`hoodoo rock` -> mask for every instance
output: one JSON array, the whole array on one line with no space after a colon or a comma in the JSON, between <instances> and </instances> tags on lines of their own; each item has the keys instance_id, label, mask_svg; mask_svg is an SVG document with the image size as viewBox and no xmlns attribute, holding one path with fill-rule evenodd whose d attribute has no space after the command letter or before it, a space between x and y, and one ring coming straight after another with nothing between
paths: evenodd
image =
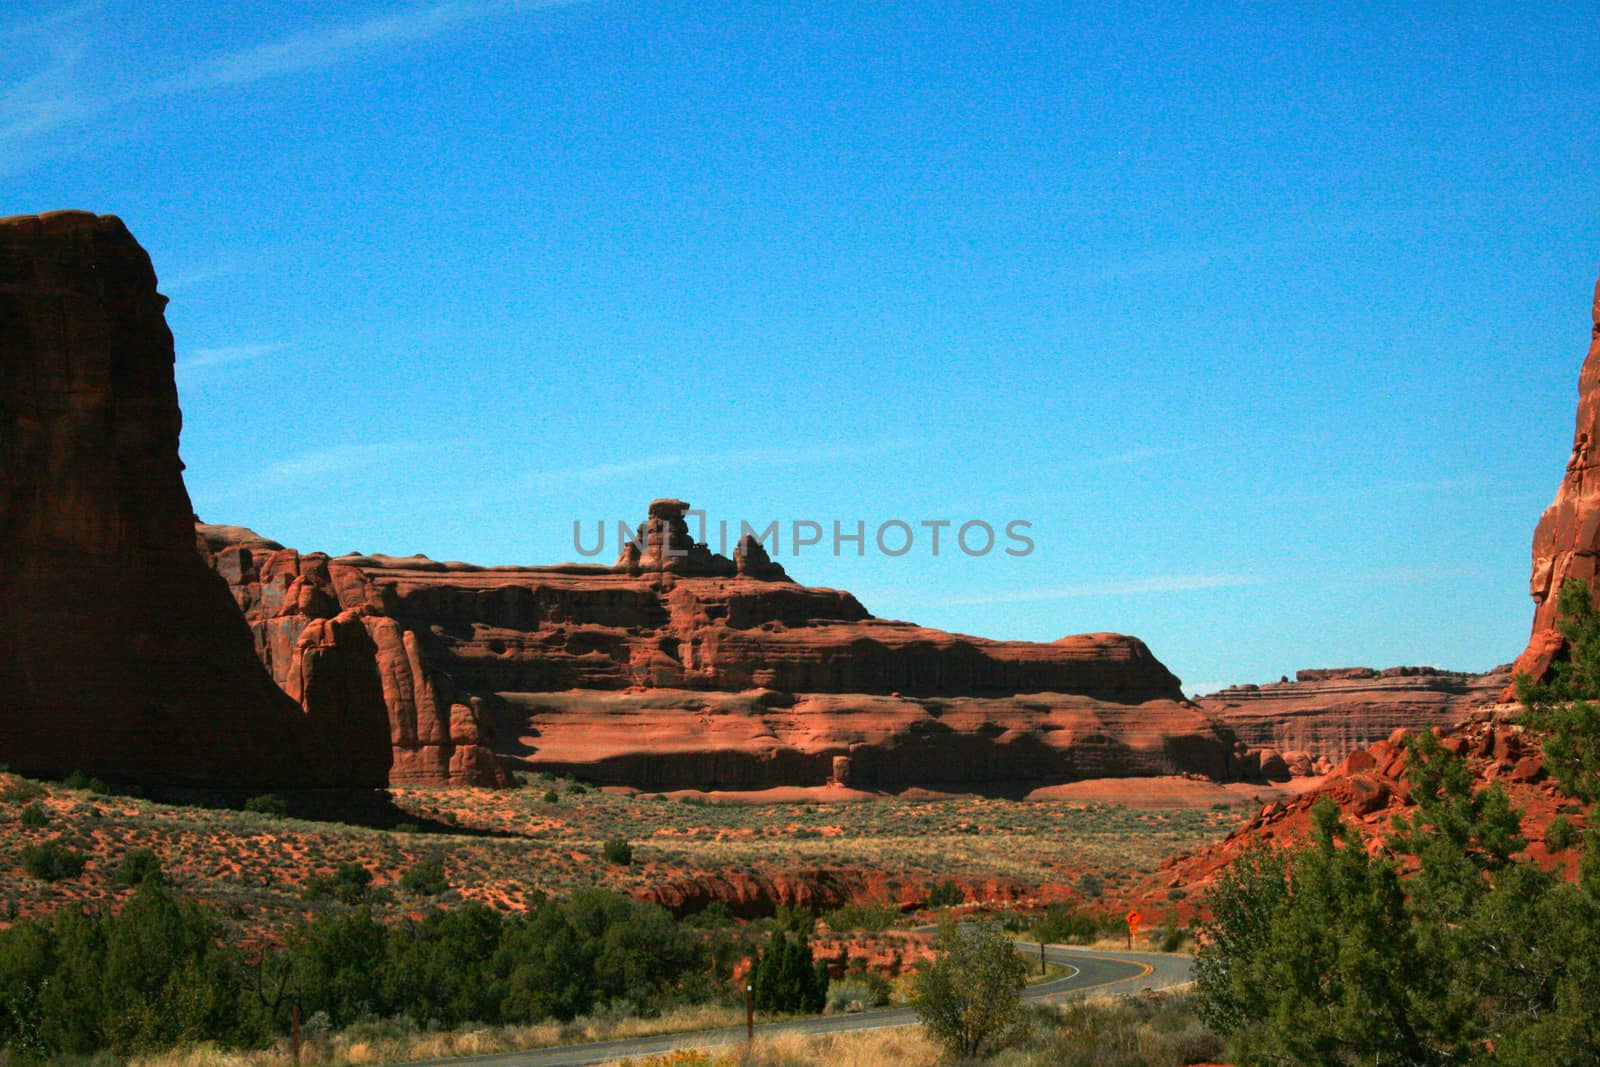
<instances>
[{"instance_id":1,"label":"hoodoo rock","mask_svg":"<svg viewBox=\"0 0 1600 1067\"><path fill-rule=\"evenodd\" d=\"M1526 673L1536 680L1542 679L1566 643L1557 629L1557 594L1565 579L1578 578L1595 590L1600 547L1600 284L1597 284L1591 315L1591 343L1579 376L1579 397L1574 441L1563 480L1553 503L1543 512L1533 537L1530 593L1536 605L1530 642L1513 666L1514 673ZM1507 687L1504 699L1515 699L1513 688Z\"/></svg>"},{"instance_id":2,"label":"hoodoo rock","mask_svg":"<svg viewBox=\"0 0 1600 1067\"><path fill-rule=\"evenodd\" d=\"M1496 702L1510 675L1506 666L1481 675L1410 666L1379 669L1360 667L1298 671L1294 681L1234 686L1198 699L1199 706L1236 734L1241 743L1260 752L1260 774L1269 779L1321 775L1354 751L1389 737L1396 728L1456 728L1482 709ZM1267 750L1272 750L1276 760L1267 760Z\"/></svg>"},{"instance_id":3,"label":"hoodoo rock","mask_svg":"<svg viewBox=\"0 0 1600 1067\"><path fill-rule=\"evenodd\" d=\"M309 715L275 687L252 652L251 638L226 586L195 556L192 506L182 480L173 342L150 260L119 219L79 211L0 219L0 759L28 773L58 776L77 769L115 780L202 787L382 786L389 763L388 747L359 711Z\"/></svg>"},{"instance_id":4,"label":"hoodoo rock","mask_svg":"<svg viewBox=\"0 0 1600 1067\"><path fill-rule=\"evenodd\" d=\"M1240 771L1235 738L1182 696L1176 679L1137 638L1113 634L1078 635L1047 644L985 640L872 617L851 594L792 582L754 538L743 538L733 560L691 540L684 501L659 499L614 566L479 567L412 557L303 555L236 528L200 527L203 553L232 586L273 676L312 712L321 711L318 694L375 705L373 677L378 677L394 741L395 780L485 781L494 775L491 751L510 767L575 774L593 781L653 788L754 789L848 781L851 788L987 784L1193 773L1228 779Z\"/></svg>"}]
</instances>

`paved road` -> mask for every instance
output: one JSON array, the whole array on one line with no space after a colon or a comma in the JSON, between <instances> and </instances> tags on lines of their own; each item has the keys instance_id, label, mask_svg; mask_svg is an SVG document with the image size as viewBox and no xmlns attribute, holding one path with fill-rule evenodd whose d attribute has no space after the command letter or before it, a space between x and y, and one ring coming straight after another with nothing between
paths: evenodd
<instances>
[{"instance_id":1,"label":"paved road","mask_svg":"<svg viewBox=\"0 0 1600 1067\"><path fill-rule=\"evenodd\" d=\"M1046 960L1071 968L1069 975L1029 987L1023 996L1030 1002L1053 1003L1092 992L1122 995L1183 985L1191 980L1192 958L1184 956L1141 952L1105 952L1062 946L1046 946ZM629 1057L641 1057L687 1047L707 1048L743 1042L747 1031L742 1027L681 1033L483 1056L431 1061L411 1067L583 1067ZM881 1029L915 1024L913 1009L902 1007L857 1013L757 1024L758 1036L794 1032L812 1035ZM1038 962L1038 944L1019 941L1018 949L1028 960Z\"/></svg>"}]
</instances>

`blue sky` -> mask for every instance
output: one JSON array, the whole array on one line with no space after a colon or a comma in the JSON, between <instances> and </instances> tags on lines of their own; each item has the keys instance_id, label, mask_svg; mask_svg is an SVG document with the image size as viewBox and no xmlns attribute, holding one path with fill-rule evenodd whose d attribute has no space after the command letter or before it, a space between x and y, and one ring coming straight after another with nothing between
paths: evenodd
<instances>
[{"instance_id":1,"label":"blue sky","mask_svg":"<svg viewBox=\"0 0 1600 1067\"><path fill-rule=\"evenodd\" d=\"M801 581L853 589L875 613L988 636L1046 640L1093 629L1138 633L1195 691L1314 666L1416 662L1476 670L1513 658L1526 638L1528 540L1564 466L1600 248L1600 5L848 3L442 2L68 3L8 4L0 15L0 215L74 206L122 215L154 257L177 339L188 483L199 513L308 549L410 552L490 563L573 559L572 521L638 519L652 496L678 495L736 522L1030 521L1036 549L1024 558L914 550L897 559L814 550L780 558Z\"/></svg>"}]
</instances>

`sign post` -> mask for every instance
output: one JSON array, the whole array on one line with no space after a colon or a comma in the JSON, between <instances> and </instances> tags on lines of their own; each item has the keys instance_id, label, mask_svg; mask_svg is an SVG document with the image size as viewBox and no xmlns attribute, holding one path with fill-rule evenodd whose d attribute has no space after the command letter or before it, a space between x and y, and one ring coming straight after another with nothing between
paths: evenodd
<instances>
[{"instance_id":1,"label":"sign post","mask_svg":"<svg viewBox=\"0 0 1600 1067\"><path fill-rule=\"evenodd\" d=\"M1128 927L1128 947L1131 952L1133 947L1133 943L1141 918L1140 913L1136 910L1130 910L1125 916Z\"/></svg>"}]
</instances>

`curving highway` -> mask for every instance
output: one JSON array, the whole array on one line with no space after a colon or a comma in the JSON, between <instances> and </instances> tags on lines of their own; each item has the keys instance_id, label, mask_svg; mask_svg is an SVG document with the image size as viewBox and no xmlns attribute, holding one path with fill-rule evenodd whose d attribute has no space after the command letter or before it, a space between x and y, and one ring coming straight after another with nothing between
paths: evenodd
<instances>
[{"instance_id":1,"label":"curving highway","mask_svg":"<svg viewBox=\"0 0 1600 1067\"><path fill-rule=\"evenodd\" d=\"M1046 960L1071 968L1069 975L1029 987L1024 994L1025 1001L1051 1003L1086 994L1124 995L1185 985L1192 979L1192 957L1144 952L1108 952L1063 946L1046 945ZM420 1067L581 1067L625 1058L665 1053L678 1048L709 1048L742 1042L746 1036L745 1027L737 1027L444 1060L422 1061ZM796 1033L811 1035L882 1029L916 1024L916 1016L908 1006L854 1013L757 1024L757 1035ZM1038 943L1017 942L1018 951L1031 961L1038 961Z\"/></svg>"}]
</instances>

